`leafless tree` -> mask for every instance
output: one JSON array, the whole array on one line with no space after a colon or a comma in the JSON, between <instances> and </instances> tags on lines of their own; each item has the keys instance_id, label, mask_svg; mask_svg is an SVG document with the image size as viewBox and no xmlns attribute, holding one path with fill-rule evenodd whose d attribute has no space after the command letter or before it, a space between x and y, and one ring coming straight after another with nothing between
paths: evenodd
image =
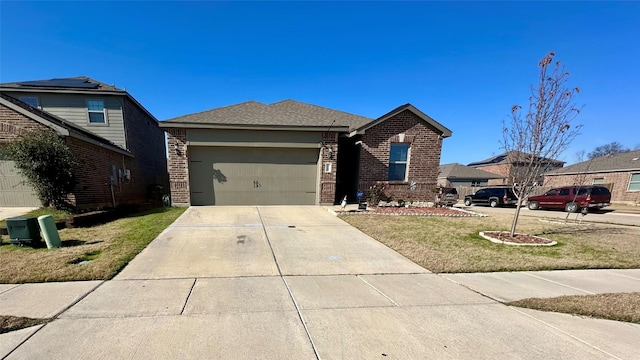
<instances>
[{"instance_id":1,"label":"leafless tree","mask_svg":"<svg viewBox=\"0 0 640 360\"><path fill-rule=\"evenodd\" d=\"M519 164L517 173L512 175L511 181L514 192L518 199L516 209L511 228L510 235L514 237L522 204L537 184L539 178L549 164L549 160L556 159L561 155L580 132L581 126L572 124L582 108L575 106L574 99L579 92L579 88L568 88L567 81L569 75L559 61L553 61L554 53L550 52L539 61L539 77L537 85L532 85L528 111L524 114L520 105L513 105L510 120L503 123L503 148L513 157L510 161Z\"/></svg>"},{"instance_id":2,"label":"leafless tree","mask_svg":"<svg viewBox=\"0 0 640 360\"><path fill-rule=\"evenodd\" d=\"M588 159L593 159L599 157L613 155L630 151L631 149L627 148L618 142L615 141L601 146L596 147L593 151L587 154Z\"/></svg>"}]
</instances>

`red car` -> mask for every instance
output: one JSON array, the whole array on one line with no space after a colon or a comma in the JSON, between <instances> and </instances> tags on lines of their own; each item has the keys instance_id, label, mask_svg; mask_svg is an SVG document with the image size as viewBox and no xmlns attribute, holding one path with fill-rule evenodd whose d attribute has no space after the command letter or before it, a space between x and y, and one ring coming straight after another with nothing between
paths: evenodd
<instances>
[{"instance_id":1,"label":"red car","mask_svg":"<svg viewBox=\"0 0 640 360\"><path fill-rule=\"evenodd\" d=\"M566 186L568 187L555 188L548 191L544 194L539 196L532 196L527 199L529 209L534 210L543 208L558 209L563 209L568 212L577 212L581 209L586 209L591 208L600 209L610 205L611 197L611 193L606 187L598 186Z\"/></svg>"}]
</instances>

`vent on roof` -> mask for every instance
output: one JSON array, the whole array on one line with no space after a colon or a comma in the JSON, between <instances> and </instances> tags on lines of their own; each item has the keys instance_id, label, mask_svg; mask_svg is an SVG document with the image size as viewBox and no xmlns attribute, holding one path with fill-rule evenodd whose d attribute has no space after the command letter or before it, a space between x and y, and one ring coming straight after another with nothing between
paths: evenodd
<instances>
[{"instance_id":1,"label":"vent on roof","mask_svg":"<svg viewBox=\"0 0 640 360\"><path fill-rule=\"evenodd\" d=\"M633 160L631 161L636 161L640 158L636 157L631 159Z\"/></svg>"},{"instance_id":2,"label":"vent on roof","mask_svg":"<svg viewBox=\"0 0 640 360\"><path fill-rule=\"evenodd\" d=\"M31 81L17 83L24 86L47 87L55 87L78 88L96 88L100 85L96 83L92 83L85 79L65 78L59 78L57 79Z\"/></svg>"}]
</instances>

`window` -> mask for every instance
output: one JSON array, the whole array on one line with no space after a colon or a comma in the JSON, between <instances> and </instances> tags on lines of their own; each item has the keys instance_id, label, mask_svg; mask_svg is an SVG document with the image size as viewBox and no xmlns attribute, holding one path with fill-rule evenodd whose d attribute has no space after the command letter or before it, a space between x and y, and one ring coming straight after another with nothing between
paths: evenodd
<instances>
[{"instance_id":1,"label":"window","mask_svg":"<svg viewBox=\"0 0 640 360\"><path fill-rule=\"evenodd\" d=\"M570 194L570 189L566 188L562 189L560 189L559 195L562 196L566 196Z\"/></svg>"},{"instance_id":2,"label":"window","mask_svg":"<svg viewBox=\"0 0 640 360\"><path fill-rule=\"evenodd\" d=\"M21 97L18 99L26 103L35 108L39 108L40 107L38 98L36 97Z\"/></svg>"},{"instance_id":3,"label":"window","mask_svg":"<svg viewBox=\"0 0 640 360\"><path fill-rule=\"evenodd\" d=\"M474 187L480 186L481 182L480 180L472 180L471 182L471 186Z\"/></svg>"},{"instance_id":4,"label":"window","mask_svg":"<svg viewBox=\"0 0 640 360\"><path fill-rule=\"evenodd\" d=\"M104 104L104 100L87 100L87 105L89 120L89 124L106 124L106 120Z\"/></svg>"},{"instance_id":5,"label":"window","mask_svg":"<svg viewBox=\"0 0 640 360\"><path fill-rule=\"evenodd\" d=\"M595 178L592 180L592 184L595 185L600 184L604 184L604 178Z\"/></svg>"},{"instance_id":6,"label":"window","mask_svg":"<svg viewBox=\"0 0 640 360\"><path fill-rule=\"evenodd\" d=\"M638 174L632 174L629 182L628 191L640 191L640 173L636 173Z\"/></svg>"},{"instance_id":7,"label":"window","mask_svg":"<svg viewBox=\"0 0 640 360\"><path fill-rule=\"evenodd\" d=\"M407 170L408 166L409 150L409 144L401 143L391 144L390 151L389 168L388 181L406 181Z\"/></svg>"}]
</instances>

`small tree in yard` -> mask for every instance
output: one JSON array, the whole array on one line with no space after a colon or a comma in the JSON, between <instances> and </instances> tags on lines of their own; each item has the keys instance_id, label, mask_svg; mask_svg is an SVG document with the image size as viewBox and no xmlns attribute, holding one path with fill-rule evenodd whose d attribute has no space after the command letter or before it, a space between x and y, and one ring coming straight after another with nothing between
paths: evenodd
<instances>
[{"instance_id":1,"label":"small tree in yard","mask_svg":"<svg viewBox=\"0 0 640 360\"><path fill-rule=\"evenodd\" d=\"M65 209L71 207L66 197L73 189L75 185L75 180L72 169L78 163L74 155L62 139L53 131L44 130L27 133L19 140L4 145L0 151L10 160L14 161L18 170L27 180L29 184L33 187L44 206L51 206L57 209Z\"/></svg>"},{"instance_id":2,"label":"small tree in yard","mask_svg":"<svg viewBox=\"0 0 640 360\"><path fill-rule=\"evenodd\" d=\"M547 159L556 159L563 151L567 149L571 142L579 133L581 126L571 125L581 110L575 106L574 98L579 92L579 87L569 89L566 84L569 75L559 61L553 62L554 53L550 51L539 63L539 77L537 86L532 86L528 111L524 115L519 105L512 106L510 121L503 124L503 148L513 156L512 163L518 164L516 173L510 174L514 193L518 199L510 233L511 237L515 236L516 228L523 201L528 197L535 186L538 178L548 164Z\"/></svg>"}]
</instances>

